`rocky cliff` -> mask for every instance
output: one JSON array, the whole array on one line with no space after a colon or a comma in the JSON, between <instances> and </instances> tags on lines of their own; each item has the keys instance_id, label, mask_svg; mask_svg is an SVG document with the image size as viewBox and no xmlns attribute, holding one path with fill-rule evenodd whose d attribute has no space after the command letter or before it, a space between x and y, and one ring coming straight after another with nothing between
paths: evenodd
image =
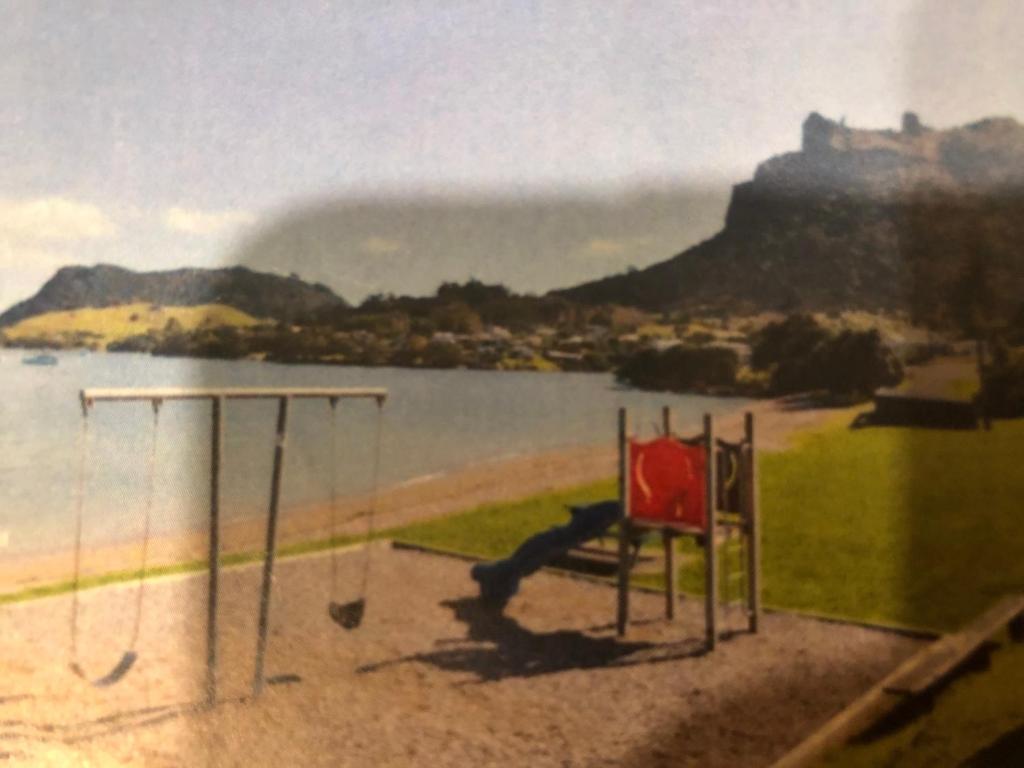
<instances>
[{"instance_id":1,"label":"rocky cliff","mask_svg":"<svg viewBox=\"0 0 1024 768\"><path fill-rule=\"evenodd\" d=\"M582 301L624 303L650 308L685 307L745 311L768 309L834 310L839 309L907 310L921 320L940 322L949 314L962 276L980 267L995 289L993 302L1009 305L1024 298L1024 127L1011 118L990 118L958 128L935 131L907 112L899 130L858 130L813 113L804 122L801 150L768 159L757 168L752 180L734 186L724 229L711 239L647 269L584 284L558 293Z\"/></svg>"}]
</instances>

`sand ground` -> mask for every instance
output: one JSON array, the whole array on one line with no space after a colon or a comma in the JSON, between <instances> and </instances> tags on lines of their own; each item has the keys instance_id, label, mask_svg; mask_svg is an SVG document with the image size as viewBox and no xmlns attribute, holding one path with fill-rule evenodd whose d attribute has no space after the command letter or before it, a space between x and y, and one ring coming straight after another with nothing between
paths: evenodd
<instances>
[{"instance_id":1,"label":"sand ground","mask_svg":"<svg viewBox=\"0 0 1024 768\"><path fill-rule=\"evenodd\" d=\"M62 596L9 607L0 614L0 761L12 765L286 766L510 766L758 766L768 764L917 648L919 642L891 633L770 613L759 636L737 632L710 654L702 653L702 602L684 598L676 622L664 621L661 595L634 594L633 624L625 641L613 637L614 589L543 572L530 579L502 617L480 609L465 561L391 549L382 541L372 547L367 615L361 628L346 632L327 618L332 557L323 555L280 562L275 585L266 673L277 680L256 701L251 698L259 567L240 568L224 573L219 621L219 705L210 712L193 707L204 699L206 590L204 574L160 580L148 585L136 666L113 688L95 689L67 671L70 599ZM121 586L82 594L80 662L96 676L116 663L130 634L135 589ZM366 552L354 549L336 558L341 584L356 584ZM740 629L746 621L738 608L725 613L725 629ZM355 596L351 586L334 596L344 601Z\"/></svg>"}]
</instances>

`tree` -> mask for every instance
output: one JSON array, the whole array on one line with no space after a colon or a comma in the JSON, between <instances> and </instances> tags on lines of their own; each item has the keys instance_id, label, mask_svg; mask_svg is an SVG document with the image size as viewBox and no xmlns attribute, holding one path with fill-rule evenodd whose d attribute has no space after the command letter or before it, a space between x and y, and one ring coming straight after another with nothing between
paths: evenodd
<instances>
[{"instance_id":1,"label":"tree","mask_svg":"<svg viewBox=\"0 0 1024 768\"><path fill-rule=\"evenodd\" d=\"M828 332L809 315L803 314L793 314L782 321L767 325L755 336L751 354L751 366L757 370L766 370L783 362L809 357L816 347L828 339Z\"/></svg>"},{"instance_id":2,"label":"tree","mask_svg":"<svg viewBox=\"0 0 1024 768\"><path fill-rule=\"evenodd\" d=\"M895 355L886 347L878 330L858 331L847 330L833 336L810 316L794 315L781 322L766 326L755 340L752 352L752 368L770 372L770 390L777 395L826 390L833 399L860 400L869 397L879 387L896 385L903 378L903 370Z\"/></svg>"},{"instance_id":3,"label":"tree","mask_svg":"<svg viewBox=\"0 0 1024 768\"><path fill-rule=\"evenodd\" d=\"M692 347L680 345L663 351L644 349L628 357L616 372L617 379L633 386L647 389L677 391L701 390L710 387L732 386L735 382L739 366L738 357L732 349L719 347Z\"/></svg>"},{"instance_id":4,"label":"tree","mask_svg":"<svg viewBox=\"0 0 1024 768\"><path fill-rule=\"evenodd\" d=\"M844 331L820 347L812 358L813 364L821 373L821 379L825 389L834 395L846 396L856 400L869 398L877 388L899 384L903 377L902 367L895 355L885 346L878 331L873 329L866 331Z\"/></svg>"}]
</instances>

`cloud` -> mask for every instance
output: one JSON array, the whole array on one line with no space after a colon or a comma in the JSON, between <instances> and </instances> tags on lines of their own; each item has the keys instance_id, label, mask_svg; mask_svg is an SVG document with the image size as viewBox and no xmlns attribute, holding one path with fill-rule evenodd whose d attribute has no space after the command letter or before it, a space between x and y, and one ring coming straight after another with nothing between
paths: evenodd
<instances>
[{"instance_id":1,"label":"cloud","mask_svg":"<svg viewBox=\"0 0 1024 768\"><path fill-rule=\"evenodd\" d=\"M171 207L164 212L163 221L166 227L171 230L196 235L214 235L233 228L248 225L255 221L255 216L246 210L231 209L216 211L206 211L176 207Z\"/></svg>"},{"instance_id":2,"label":"cloud","mask_svg":"<svg viewBox=\"0 0 1024 768\"><path fill-rule=\"evenodd\" d=\"M74 262L74 258L62 250L25 244L0 237L0 265L4 276L0 284L0 311L4 310L14 303L33 295L40 287L59 268Z\"/></svg>"},{"instance_id":3,"label":"cloud","mask_svg":"<svg viewBox=\"0 0 1024 768\"><path fill-rule=\"evenodd\" d=\"M53 241L69 242L111 237L119 230L112 220L96 206L60 197L54 196L23 200L0 199L0 239L10 242Z\"/></svg>"},{"instance_id":4,"label":"cloud","mask_svg":"<svg viewBox=\"0 0 1024 768\"><path fill-rule=\"evenodd\" d=\"M404 244L400 241L385 238L377 236L371 236L360 243L359 248L363 252L374 255L385 255L397 253L404 249Z\"/></svg>"}]
</instances>

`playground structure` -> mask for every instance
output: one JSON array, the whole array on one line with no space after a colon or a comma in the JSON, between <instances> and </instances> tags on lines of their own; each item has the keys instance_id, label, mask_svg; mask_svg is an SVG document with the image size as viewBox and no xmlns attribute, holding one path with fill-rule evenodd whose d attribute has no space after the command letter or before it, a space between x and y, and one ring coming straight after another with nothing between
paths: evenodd
<instances>
[{"instance_id":1,"label":"playground structure","mask_svg":"<svg viewBox=\"0 0 1024 768\"><path fill-rule=\"evenodd\" d=\"M644 443L630 436L628 411L621 407L618 418L620 521L618 526L617 635L625 635L629 620L629 577L633 562L630 550L648 535L660 535L664 552L665 618L674 619L677 598L676 537L693 537L704 552L705 633L707 650L713 650L717 642L717 611L719 592L719 528L730 538L738 532L743 553L745 588L749 632L757 633L761 614L760 588L760 532L753 413L745 413L743 438L736 443L715 438L712 415L704 414L702 432L691 438L681 438L673 434L670 408L662 408L661 436Z\"/></svg>"},{"instance_id":2,"label":"playground structure","mask_svg":"<svg viewBox=\"0 0 1024 768\"><path fill-rule=\"evenodd\" d=\"M99 402L148 401L153 409L153 442L148 464L149 485L146 504L143 550L132 639L119 662L106 674L91 680L93 685L101 687L114 684L128 672L137 659L135 648L141 616L151 512L160 406L167 400L209 400L211 407L208 581L207 604L206 704L213 707L217 700L217 612L220 568L220 493L226 401L236 399L270 399L278 402L272 472L260 594L258 630L252 687L252 696L259 696L264 686L264 665L271 606L271 588L277 545L277 532L290 402L295 399L319 399L328 401L332 412L332 459L336 461L336 406L341 399L373 399L378 406L377 441L374 468L374 486L376 490L380 435L380 412L388 393L382 388L277 387L273 388L185 388L85 389L80 392L83 423L83 435L80 460L71 628L71 668L80 678L90 679L77 662L77 629L83 518L84 474L89 411ZM335 622L347 629L359 626L365 605L363 594L350 604L331 603L327 612ZM331 493L332 515L332 537L335 532L334 508L336 492L332 477ZM361 590L366 590L366 570L364 566Z\"/></svg>"},{"instance_id":3,"label":"playground structure","mask_svg":"<svg viewBox=\"0 0 1024 768\"><path fill-rule=\"evenodd\" d=\"M568 555L605 556L605 550L585 547L586 542L600 538L617 523L617 550L614 555L618 594L617 635L623 637L629 622L629 574L640 556L642 544L654 535L661 538L664 558L665 614L669 620L675 617L677 594L676 539L689 536L698 541L704 554L706 646L711 650L717 642L717 610L719 595L719 567L728 565L729 551L720 559L721 529L725 534L724 542L727 546L738 532L743 565L734 573L724 566L727 580L734 575L742 578L749 632L757 633L760 617L760 542L753 414L745 414L743 437L737 443L715 438L711 415L704 415L703 432L690 439L673 435L670 408L662 409L661 435L645 443L629 436L628 411L619 409L619 498L570 509L570 522L530 536L506 559L474 565L469 573L479 586L481 599L500 610L518 590L521 579Z\"/></svg>"}]
</instances>

